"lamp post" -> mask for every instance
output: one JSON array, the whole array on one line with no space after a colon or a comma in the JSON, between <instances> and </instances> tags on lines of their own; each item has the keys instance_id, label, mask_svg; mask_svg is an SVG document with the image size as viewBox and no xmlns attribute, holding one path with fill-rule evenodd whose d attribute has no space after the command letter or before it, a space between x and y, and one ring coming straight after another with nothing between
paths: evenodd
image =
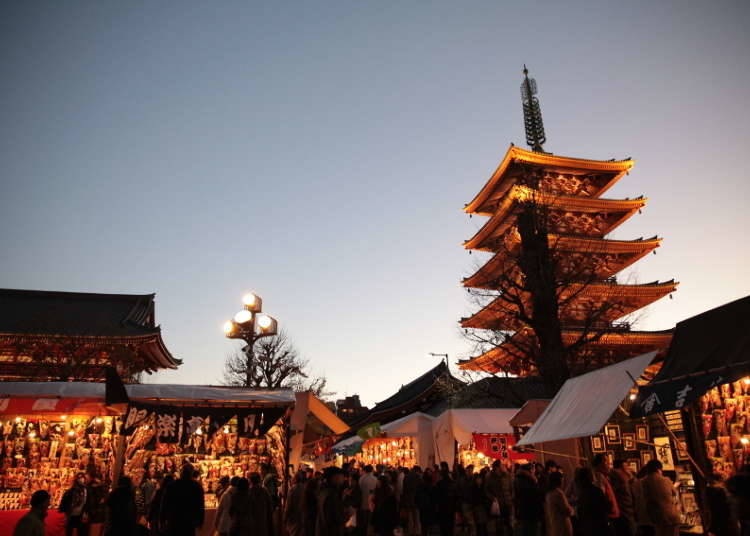
<instances>
[{"instance_id":1,"label":"lamp post","mask_svg":"<svg viewBox=\"0 0 750 536\"><path fill-rule=\"evenodd\" d=\"M449 363L448 360L449 358L447 353L436 353L430 352L429 355L435 357L444 357L446 366L449 367Z\"/></svg>"},{"instance_id":2,"label":"lamp post","mask_svg":"<svg viewBox=\"0 0 750 536\"><path fill-rule=\"evenodd\" d=\"M254 359L254 345L257 340L263 337L277 335L278 327L276 319L262 312L262 298L254 293L247 293L242 300L245 307L234 315L233 319L224 323L224 333L227 338L244 340L247 344L243 349L245 353L247 366L246 375L246 387L252 387Z\"/></svg>"}]
</instances>

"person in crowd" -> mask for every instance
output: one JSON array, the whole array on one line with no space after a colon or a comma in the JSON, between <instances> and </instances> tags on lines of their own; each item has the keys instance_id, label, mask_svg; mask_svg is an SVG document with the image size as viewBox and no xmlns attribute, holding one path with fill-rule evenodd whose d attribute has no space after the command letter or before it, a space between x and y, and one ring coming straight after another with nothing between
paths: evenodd
<instances>
[{"instance_id":1,"label":"person in crowd","mask_svg":"<svg viewBox=\"0 0 750 536\"><path fill-rule=\"evenodd\" d=\"M274 509L280 504L279 490L279 478L275 466L271 464L268 464L263 467L264 472L262 479L262 485L267 491L272 500Z\"/></svg>"},{"instance_id":2,"label":"person in crowd","mask_svg":"<svg viewBox=\"0 0 750 536\"><path fill-rule=\"evenodd\" d=\"M249 491L249 495L252 509L251 512L253 519L253 529L252 534L258 536L272 536L274 533L274 523L273 518L275 506L275 502L267 488L262 484L261 477L258 473L251 473L250 480L251 487Z\"/></svg>"},{"instance_id":3,"label":"person in crowd","mask_svg":"<svg viewBox=\"0 0 750 536\"><path fill-rule=\"evenodd\" d=\"M372 517L372 522L377 536L392 536L395 528L399 525L399 517L398 506L394 488L386 476L380 476L374 495L374 509Z\"/></svg>"},{"instance_id":4,"label":"person in crowd","mask_svg":"<svg viewBox=\"0 0 750 536\"><path fill-rule=\"evenodd\" d=\"M551 474L561 470L560 466L553 460L547 460L543 466L537 464L534 466L538 469L537 477L540 489L545 494L549 489L549 479Z\"/></svg>"},{"instance_id":5,"label":"person in crowd","mask_svg":"<svg viewBox=\"0 0 750 536\"><path fill-rule=\"evenodd\" d=\"M728 479L726 484L736 517L739 521L741 528L741 536L750 536L750 465L744 464L736 474Z\"/></svg>"},{"instance_id":6,"label":"person in crowd","mask_svg":"<svg viewBox=\"0 0 750 536\"><path fill-rule=\"evenodd\" d=\"M608 502L608 516L613 527L614 527L614 521L620 517L619 507L609 476L612 469L609 460L606 455L601 453L595 455L593 461L593 468L594 484L603 491Z\"/></svg>"},{"instance_id":7,"label":"person in crowd","mask_svg":"<svg viewBox=\"0 0 750 536\"><path fill-rule=\"evenodd\" d=\"M30 508L29 512L19 519L13 531L13 536L45 536L45 521L50 503L50 496L48 492L43 490L38 490L33 493L30 500Z\"/></svg>"},{"instance_id":8,"label":"person in crowd","mask_svg":"<svg viewBox=\"0 0 750 536\"><path fill-rule=\"evenodd\" d=\"M245 478L238 478L235 488L228 499L229 505L229 536L244 536L253 532L254 526L254 521L252 513L253 507L251 503L249 481ZM225 528L224 524L221 528Z\"/></svg>"},{"instance_id":9,"label":"person in crowd","mask_svg":"<svg viewBox=\"0 0 750 536\"><path fill-rule=\"evenodd\" d=\"M619 517L614 520L614 527L616 536L635 536L635 509L632 486L634 477L622 459L616 459L613 465L613 468L609 475L609 480L613 490L619 511Z\"/></svg>"},{"instance_id":10,"label":"person in crowd","mask_svg":"<svg viewBox=\"0 0 750 536\"><path fill-rule=\"evenodd\" d=\"M361 495L361 491L359 487L359 472L353 469L347 469L345 472L345 482L342 497L346 511L347 521L345 525L347 534L358 534L357 521L357 513L361 505L362 500Z\"/></svg>"},{"instance_id":11,"label":"person in crowd","mask_svg":"<svg viewBox=\"0 0 750 536\"><path fill-rule=\"evenodd\" d=\"M295 477L293 485L289 491L285 506L283 521L289 536L302 536L304 533L305 519L305 510L304 505L306 482L306 473L300 470Z\"/></svg>"},{"instance_id":12,"label":"person in crowd","mask_svg":"<svg viewBox=\"0 0 750 536\"><path fill-rule=\"evenodd\" d=\"M229 476L222 476L219 481L216 489L215 494L217 501L220 501L224 493L230 488L231 482Z\"/></svg>"},{"instance_id":13,"label":"person in crowd","mask_svg":"<svg viewBox=\"0 0 750 536\"><path fill-rule=\"evenodd\" d=\"M88 488L88 497L89 527L89 536L101 536L106 518L106 501L108 494L108 489L97 475L92 475Z\"/></svg>"},{"instance_id":14,"label":"person in crowd","mask_svg":"<svg viewBox=\"0 0 750 536\"><path fill-rule=\"evenodd\" d=\"M447 463L443 466L441 462L441 468L437 472L438 476L438 480L435 485L435 502L437 513L437 520L440 531L440 536L454 536L455 516L457 509L457 491L453 480L448 469Z\"/></svg>"},{"instance_id":15,"label":"person in crowd","mask_svg":"<svg viewBox=\"0 0 750 536\"><path fill-rule=\"evenodd\" d=\"M162 479L160 485L156 491L150 505L147 518L151 534L151 536L159 536L164 534L164 527L162 515L163 511L162 507L165 491L170 484L174 481L174 477L171 475L165 475Z\"/></svg>"},{"instance_id":16,"label":"person in crowd","mask_svg":"<svg viewBox=\"0 0 750 536\"><path fill-rule=\"evenodd\" d=\"M476 536L476 526L472 504L472 497L473 465L469 465L465 468L460 465L456 467L456 483L460 504L461 519L468 533L468 536Z\"/></svg>"},{"instance_id":17,"label":"person in crowd","mask_svg":"<svg viewBox=\"0 0 750 536\"><path fill-rule=\"evenodd\" d=\"M419 513L416 502L416 497L418 489L421 483L421 467L415 466L410 470L406 470L403 480L402 489L400 498L401 514L405 524L404 531L407 536L420 535L421 531Z\"/></svg>"},{"instance_id":18,"label":"person in crowd","mask_svg":"<svg viewBox=\"0 0 750 536\"><path fill-rule=\"evenodd\" d=\"M647 474L645 465L638 473L632 483L632 490L633 494L636 528L636 532L637 536L654 536L654 527L649 516L646 500L643 490L643 480Z\"/></svg>"},{"instance_id":19,"label":"person in crowd","mask_svg":"<svg viewBox=\"0 0 750 536\"><path fill-rule=\"evenodd\" d=\"M229 536L231 528L231 519L230 512L232 497L241 478L236 476L230 479L226 488L222 493L217 507L217 511L214 520L214 528L220 536Z\"/></svg>"},{"instance_id":20,"label":"person in crowd","mask_svg":"<svg viewBox=\"0 0 750 536\"><path fill-rule=\"evenodd\" d=\"M499 536L510 536L512 532L511 524L512 504L512 479L510 474L503 465L500 460L495 460L492 465L492 469L485 478L485 490L490 506L491 512L493 502L497 501L499 515L495 516L493 520L495 525L495 533Z\"/></svg>"},{"instance_id":21,"label":"person in crowd","mask_svg":"<svg viewBox=\"0 0 750 536\"><path fill-rule=\"evenodd\" d=\"M378 481L373 473L374 469L372 465L366 465L364 469L364 473L359 480L359 487L361 495L361 503L358 515L358 527L360 536L366 536L370 521L372 509L371 504L373 500L373 495L377 485Z\"/></svg>"},{"instance_id":22,"label":"person in crowd","mask_svg":"<svg viewBox=\"0 0 750 536\"><path fill-rule=\"evenodd\" d=\"M515 529L517 536L538 536L541 531L541 523L544 513L544 498L538 486L538 482L532 473L533 467L529 464L518 466L518 470L514 480L514 506L516 526Z\"/></svg>"},{"instance_id":23,"label":"person in crowd","mask_svg":"<svg viewBox=\"0 0 750 536\"><path fill-rule=\"evenodd\" d=\"M487 498L485 493L484 480L484 472L479 473L474 473L470 488L470 494L471 508L477 536L487 536L487 526L489 518L488 515Z\"/></svg>"},{"instance_id":24,"label":"person in crowd","mask_svg":"<svg viewBox=\"0 0 750 536\"><path fill-rule=\"evenodd\" d=\"M195 470L191 464L187 463L181 469L180 478L174 481L166 490L162 505L166 535L171 536L195 536L195 531L203 525L205 513L204 493L201 484L194 479Z\"/></svg>"},{"instance_id":25,"label":"person in crowd","mask_svg":"<svg viewBox=\"0 0 750 536\"><path fill-rule=\"evenodd\" d=\"M117 486L110 494L106 503L106 507L105 536L132 536L136 533L137 523L137 514L134 491L131 479L125 476L121 476L118 481Z\"/></svg>"},{"instance_id":26,"label":"person in crowd","mask_svg":"<svg viewBox=\"0 0 750 536\"><path fill-rule=\"evenodd\" d=\"M545 495L544 512L545 510L545 536L573 536L573 527L571 519L574 513L573 509L568 502L565 494L562 489L563 479L563 473L558 471L551 471L547 477L547 491Z\"/></svg>"},{"instance_id":27,"label":"person in crowd","mask_svg":"<svg viewBox=\"0 0 750 536\"><path fill-rule=\"evenodd\" d=\"M318 494L318 504L315 536L341 536L344 534L347 517L342 495L342 490L344 482L344 475L342 470L336 467L327 467L324 473L323 483Z\"/></svg>"},{"instance_id":28,"label":"person in crowd","mask_svg":"<svg viewBox=\"0 0 750 536\"><path fill-rule=\"evenodd\" d=\"M88 508L88 491L85 473L77 473L72 486L64 493L59 506L59 511L65 515L65 526L66 536L71 536L75 529L77 536L88 536L89 517Z\"/></svg>"},{"instance_id":29,"label":"person in crowd","mask_svg":"<svg viewBox=\"0 0 750 536\"><path fill-rule=\"evenodd\" d=\"M417 490L416 497L416 503L420 518L421 532L422 536L428 536L436 521L435 517L436 513L435 508L436 499L435 494L435 487L432 473L432 469L428 467L424 471L421 482Z\"/></svg>"},{"instance_id":30,"label":"person in crowd","mask_svg":"<svg viewBox=\"0 0 750 536\"><path fill-rule=\"evenodd\" d=\"M650 460L646 466L646 475L642 482L642 487L650 518L655 528L655 536L677 536L679 532L680 516L674 501L674 487L672 481L662 474L662 463L657 460Z\"/></svg>"},{"instance_id":31,"label":"person in crowd","mask_svg":"<svg viewBox=\"0 0 750 536\"><path fill-rule=\"evenodd\" d=\"M577 504L577 528L581 536L612 536L612 531L609 519L610 504L605 494L594 482L594 475L591 469L587 467L581 467L576 470L575 477Z\"/></svg>"},{"instance_id":32,"label":"person in crowd","mask_svg":"<svg viewBox=\"0 0 750 536\"><path fill-rule=\"evenodd\" d=\"M304 500L305 518L305 536L315 536L317 521L317 513L318 507L317 502L317 498L320 486L320 478L315 473L311 473L305 486Z\"/></svg>"},{"instance_id":33,"label":"person in crowd","mask_svg":"<svg viewBox=\"0 0 750 536\"><path fill-rule=\"evenodd\" d=\"M721 475L716 472L707 476L706 501L706 508L708 516L707 523L708 533L714 536L740 536L740 526L731 506L728 494Z\"/></svg>"}]
</instances>

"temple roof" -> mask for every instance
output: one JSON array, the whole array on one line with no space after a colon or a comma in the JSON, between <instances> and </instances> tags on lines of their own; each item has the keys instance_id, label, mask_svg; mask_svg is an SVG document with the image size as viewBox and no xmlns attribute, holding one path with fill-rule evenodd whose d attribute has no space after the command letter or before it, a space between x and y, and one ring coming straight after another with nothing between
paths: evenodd
<instances>
[{"instance_id":1,"label":"temple roof","mask_svg":"<svg viewBox=\"0 0 750 536\"><path fill-rule=\"evenodd\" d=\"M0 289L0 342L8 346L16 345L20 341L32 342L69 340L119 344L137 344L143 346L142 351L158 368L175 368L181 362L172 356L162 341L160 327L155 324L154 294L135 295L123 294L105 294L11 289Z\"/></svg>"},{"instance_id":2,"label":"temple roof","mask_svg":"<svg viewBox=\"0 0 750 536\"><path fill-rule=\"evenodd\" d=\"M540 168L571 174L598 174L601 178L588 194L592 197L599 197L635 165L633 160L609 161L603 161L565 157L527 150L511 145L499 166L484 186L472 201L465 206L464 211L468 213L473 213L491 215L497 202L511 186L520 170L519 166L524 164Z\"/></svg>"},{"instance_id":3,"label":"temple roof","mask_svg":"<svg viewBox=\"0 0 750 536\"><path fill-rule=\"evenodd\" d=\"M622 223L645 205L647 200L643 197L635 199L618 200L573 196L546 194L539 194L531 189L520 185L514 185L492 216L472 238L464 242L465 249L485 249L491 241L500 238L515 221L516 212L521 202L533 197L535 202L550 208L549 221L550 232L557 234L584 234L590 236L603 237Z\"/></svg>"},{"instance_id":4,"label":"temple roof","mask_svg":"<svg viewBox=\"0 0 750 536\"><path fill-rule=\"evenodd\" d=\"M614 330L610 332L598 333L592 332L593 339L586 343L584 347L584 352L592 357L592 361L600 365L609 364L653 350L665 351L668 347L673 334L672 330L658 331L646 331ZM491 373L510 372L518 374L524 374L533 373L533 370L512 370L519 351L512 343L506 342L478 356L459 362L459 369ZM570 346L575 343L581 336L583 332L575 329L565 329L562 333L564 345Z\"/></svg>"},{"instance_id":5,"label":"temple roof","mask_svg":"<svg viewBox=\"0 0 750 536\"><path fill-rule=\"evenodd\" d=\"M377 422L384 424L412 412L426 409L447 396L453 388L462 386L463 382L452 376L445 362L441 361L438 365L400 388L397 392L377 404L361 419L352 425L352 429L355 430L369 423Z\"/></svg>"},{"instance_id":6,"label":"temple roof","mask_svg":"<svg viewBox=\"0 0 750 536\"><path fill-rule=\"evenodd\" d=\"M646 284L628 285L611 282L573 283L559 292L560 316L563 325L570 326L580 325L592 321L595 315L597 324L614 322L618 319L652 303L676 290L678 283L673 280L666 282L654 282ZM486 329L513 331L519 329L518 306L510 299L499 296L472 316L461 319L461 328ZM532 313L529 296L523 296L524 309L528 315Z\"/></svg>"}]
</instances>

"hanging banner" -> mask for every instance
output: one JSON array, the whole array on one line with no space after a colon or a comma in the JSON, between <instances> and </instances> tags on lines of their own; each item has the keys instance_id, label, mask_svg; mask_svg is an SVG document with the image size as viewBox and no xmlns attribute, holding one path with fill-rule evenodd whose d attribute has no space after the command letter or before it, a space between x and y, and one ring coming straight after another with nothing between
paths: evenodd
<instances>
[{"instance_id":1,"label":"hanging banner","mask_svg":"<svg viewBox=\"0 0 750 536\"><path fill-rule=\"evenodd\" d=\"M476 450L494 459L505 460L513 462L527 461L531 461L535 459L535 455L524 452L517 452L512 448L516 443L516 437L512 434L491 434L473 433L472 437Z\"/></svg>"},{"instance_id":2,"label":"hanging banner","mask_svg":"<svg viewBox=\"0 0 750 536\"><path fill-rule=\"evenodd\" d=\"M237 417L239 436L252 438L264 435L284 414L285 408L237 408L194 406L173 406L131 402L126 413L125 425L122 431L123 435L130 435L141 425L154 423L157 441L163 443L184 443L200 429L200 433L210 436L225 425L233 417Z\"/></svg>"},{"instance_id":3,"label":"hanging banner","mask_svg":"<svg viewBox=\"0 0 750 536\"><path fill-rule=\"evenodd\" d=\"M731 371L727 369L720 372L707 373L700 375L685 376L679 379L664 381L643 386L639 388L639 392L630 412L631 417L643 417L652 414L681 409L689 405L714 387L741 379L746 373L746 369Z\"/></svg>"}]
</instances>

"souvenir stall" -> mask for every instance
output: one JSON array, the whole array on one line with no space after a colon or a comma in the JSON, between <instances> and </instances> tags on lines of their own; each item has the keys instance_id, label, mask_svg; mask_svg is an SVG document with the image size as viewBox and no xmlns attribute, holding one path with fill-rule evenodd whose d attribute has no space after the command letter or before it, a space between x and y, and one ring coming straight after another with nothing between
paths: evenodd
<instances>
[{"instance_id":1,"label":"souvenir stall","mask_svg":"<svg viewBox=\"0 0 750 536\"><path fill-rule=\"evenodd\" d=\"M661 369L649 384L640 388L631 413L640 417L658 416L667 420L679 418L685 429L685 441L678 449L706 470L728 479L744 464L750 463L750 296L724 305L678 323L673 340ZM695 475L700 491L706 486L705 474L696 471ZM698 506L705 504L702 493L696 493Z\"/></svg>"},{"instance_id":2,"label":"souvenir stall","mask_svg":"<svg viewBox=\"0 0 750 536\"><path fill-rule=\"evenodd\" d=\"M536 450L550 443L578 438L581 452L590 459L597 454L607 455L612 463L616 459L624 459L634 473L653 458L663 462L665 474L672 476L680 484L677 489L682 518L681 531L687 533L702 533L702 528L696 505L694 471L683 442L678 434L682 434L681 423L673 419L662 424L659 420L636 419L630 413L635 381L641 377L656 355L655 351L567 380L554 398L519 441L518 446Z\"/></svg>"},{"instance_id":3,"label":"souvenir stall","mask_svg":"<svg viewBox=\"0 0 750 536\"><path fill-rule=\"evenodd\" d=\"M335 413L311 392L299 392L295 394L296 399L294 411L291 418L289 466L297 469L303 461L306 466L320 467L326 465L326 461L322 459L330 450L335 442L335 438L346 432L350 428Z\"/></svg>"},{"instance_id":4,"label":"souvenir stall","mask_svg":"<svg viewBox=\"0 0 750 536\"><path fill-rule=\"evenodd\" d=\"M108 484L121 469L138 484L142 479L177 470L185 460L194 463L201 473L201 481L206 492L207 526L212 512L213 491L220 476L257 471L264 465L274 465L282 476L285 459L285 430L280 419L292 408L295 394L288 390L257 390L214 387L145 384L127 386L127 396L131 399L127 411L106 405L104 383L68 382L2 382L0 386L0 414L3 436L0 507L5 510L26 509L32 491L44 488L51 493L53 510L78 472L88 472ZM0 536L8 525L0 511Z\"/></svg>"},{"instance_id":5,"label":"souvenir stall","mask_svg":"<svg viewBox=\"0 0 750 536\"><path fill-rule=\"evenodd\" d=\"M510 448L516 443L509 421L517 412L519 408L486 409L448 409L434 419L433 432L435 455L435 463L446 462L451 466L456 458L461 464L479 467L490 464L496 459L502 459L511 462L527 459L527 455L519 456Z\"/></svg>"}]
</instances>

